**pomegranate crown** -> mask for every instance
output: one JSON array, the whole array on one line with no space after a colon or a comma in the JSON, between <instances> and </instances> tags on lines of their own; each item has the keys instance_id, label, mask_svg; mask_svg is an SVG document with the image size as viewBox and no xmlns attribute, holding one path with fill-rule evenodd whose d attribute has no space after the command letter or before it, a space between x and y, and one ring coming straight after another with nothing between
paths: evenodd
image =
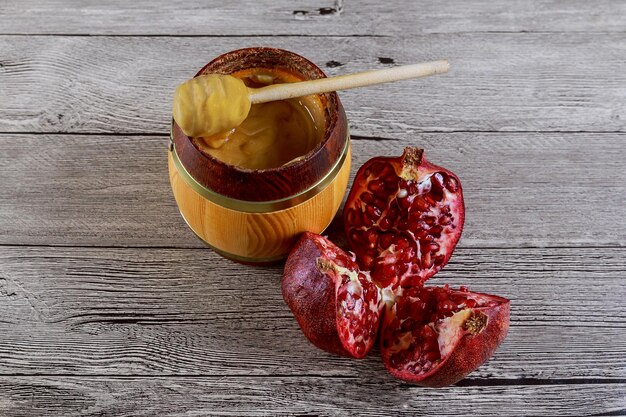
<instances>
[{"instance_id":1,"label":"pomegranate crown","mask_svg":"<svg viewBox=\"0 0 626 417\"><path fill-rule=\"evenodd\" d=\"M404 179L411 179L417 177L418 169L422 161L424 153L424 149L413 147L406 147L401 158L402 160L402 170L401 177Z\"/></svg>"}]
</instances>

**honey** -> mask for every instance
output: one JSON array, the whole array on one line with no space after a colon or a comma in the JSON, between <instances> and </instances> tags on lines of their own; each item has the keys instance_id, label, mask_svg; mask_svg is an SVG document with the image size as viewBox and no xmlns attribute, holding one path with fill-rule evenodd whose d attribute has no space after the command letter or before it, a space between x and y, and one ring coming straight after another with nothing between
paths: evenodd
<instances>
[{"instance_id":1,"label":"honey","mask_svg":"<svg viewBox=\"0 0 626 417\"><path fill-rule=\"evenodd\" d=\"M217 134L229 130L238 125L247 117L251 105L248 95L248 89L242 80L228 75L206 74L186 81L178 86L174 94L173 107L173 117L187 136L194 137Z\"/></svg>"},{"instance_id":2,"label":"honey","mask_svg":"<svg viewBox=\"0 0 626 417\"><path fill-rule=\"evenodd\" d=\"M280 167L299 160L310 151L314 149L321 140L325 129L325 121L321 104L317 96L314 95L291 99L251 105L246 118L234 128L211 136L192 137L193 144L204 152L224 162L241 168L257 170ZM242 80L245 86L255 88L278 83L300 81L295 76L283 71L269 70L256 68L233 73L233 77L221 77ZM204 104L228 106L228 111L219 110L221 114L232 113L238 114L241 100L234 96L231 102L225 100ZM232 95L241 94L241 89L231 86L227 92ZM202 94L196 94L197 98Z\"/></svg>"}]
</instances>

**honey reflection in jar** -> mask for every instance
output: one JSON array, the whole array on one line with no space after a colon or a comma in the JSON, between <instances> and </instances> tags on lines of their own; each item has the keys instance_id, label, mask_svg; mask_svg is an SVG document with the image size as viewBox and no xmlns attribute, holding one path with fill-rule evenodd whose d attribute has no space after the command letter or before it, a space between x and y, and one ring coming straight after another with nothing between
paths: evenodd
<instances>
[{"instance_id":1,"label":"honey reflection in jar","mask_svg":"<svg viewBox=\"0 0 626 417\"><path fill-rule=\"evenodd\" d=\"M280 167L298 160L316 147L323 138L325 127L325 118L319 98L315 95L252 105L248 115L241 125L227 132L209 137L193 138L193 142L199 149L224 162L243 168L256 170ZM256 88L271 84L300 81L300 79L287 72L274 70L255 68L233 73L232 75L243 80L247 86Z\"/></svg>"}]
</instances>

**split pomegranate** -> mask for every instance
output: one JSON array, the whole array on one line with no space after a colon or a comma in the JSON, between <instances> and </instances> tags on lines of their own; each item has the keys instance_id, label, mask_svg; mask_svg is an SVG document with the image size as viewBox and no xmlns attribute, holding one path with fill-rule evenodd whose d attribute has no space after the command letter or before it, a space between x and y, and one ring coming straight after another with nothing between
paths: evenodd
<instances>
[{"instance_id":1,"label":"split pomegranate","mask_svg":"<svg viewBox=\"0 0 626 417\"><path fill-rule=\"evenodd\" d=\"M358 171L344 209L344 223L347 237L361 267L371 271L372 278L380 286L409 286L420 285L443 267L448 261L461 235L465 215L461 184L457 176L446 169L432 164L425 159L422 149L407 147L402 156L397 158L383 157L374 158L365 163Z\"/></svg>"},{"instance_id":2,"label":"split pomegranate","mask_svg":"<svg viewBox=\"0 0 626 417\"><path fill-rule=\"evenodd\" d=\"M375 342L379 324L379 319L383 306L380 289L372 283L368 272L360 271L354 259L327 239L312 233L306 232L295 245L286 263L282 283L283 297L295 316L305 336L315 345L322 349L336 354L358 358L364 358Z\"/></svg>"},{"instance_id":3,"label":"split pomegranate","mask_svg":"<svg viewBox=\"0 0 626 417\"><path fill-rule=\"evenodd\" d=\"M446 386L457 382L484 363L493 353L506 336L509 324L509 300L491 295L470 292L462 286L460 290L450 290L447 285L443 287L416 287L399 290L400 294L393 305L386 309L381 332L381 352L385 366L392 375L403 380L424 386L435 387Z\"/></svg>"},{"instance_id":4,"label":"split pomegranate","mask_svg":"<svg viewBox=\"0 0 626 417\"><path fill-rule=\"evenodd\" d=\"M485 362L505 338L509 328L509 299L470 291L464 287L456 291L447 287L425 287L424 283L447 263L460 237L464 220L464 205L461 185L458 176L425 160L422 149L406 148L401 158L378 157L367 162L358 172L344 209L343 218L349 244L356 254L350 255L325 238L308 232L303 235L291 252L286 263L282 283L283 296L307 338L315 345L332 353L361 358L370 351L379 332L382 357L386 368L394 377L419 385L438 387L455 383Z\"/></svg>"}]
</instances>

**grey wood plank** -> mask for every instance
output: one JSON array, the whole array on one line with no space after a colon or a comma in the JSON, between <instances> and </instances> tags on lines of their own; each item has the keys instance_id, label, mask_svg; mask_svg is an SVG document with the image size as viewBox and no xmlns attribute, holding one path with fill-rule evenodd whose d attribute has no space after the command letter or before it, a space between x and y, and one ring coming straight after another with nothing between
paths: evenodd
<instances>
[{"instance_id":1,"label":"grey wood plank","mask_svg":"<svg viewBox=\"0 0 626 417\"><path fill-rule=\"evenodd\" d=\"M353 173L369 158L380 155L399 155L406 145L425 147L428 159L456 172L462 180L467 210L464 234L459 245L466 247L495 246L543 246L624 245L626 241L626 225L622 220L626 204L626 162L623 157L625 134L501 133L455 133L402 135L398 140L353 140ZM0 137L0 244L204 247L187 227L178 212L169 185L166 162L168 138L164 137L85 135L28 135L6 134Z\"/></svg>"},{"instance_id":2,"label":"grey wood plank","mask_svg":"<svg viewBox=\"0 0 626 417\"><path fill-rule=\"evenodd\" d=\"M424 33L486 31L623 31L626 26L626 7L622 1L603 0L591 2L582 0L556 1L543 0L494 2L488 0L432 2L397 1L389 3L372 0L345 1L341 15L331 15L334 0L303 1L285 0L262 2L249 0L233 2L213 1L186 1L178 0L160 1L138 0L131 3L120 0L95 3L83 0L56 0L43 2L35 0L4 1L0 9L0 33L45 34L127 34L150 35L157 34L180 35L275 35L280 34L303 35L398 35L407 36Z\"/></svg>"},{"instance_id":3,"label":"grey wood plank","mask_svg":"<svg viewBox=\"0 0 626 417\"><path fill-rule=\"evenodd\" d=\"M626 33L571 33L557 34L535 33L468 33L413 36L409 38L248 37L190 38L162 37L58 37L0 36L1 59L0 82L3 86L3 98L0 102L0 132L166 133L171 119L171 95L176 85L192 75L209 60L226 51L253 45L267 45L289 49L304 55L323 67L330 62L327 73L335 74L386 67L384 58L403 64L447 57L452 61L452 71L447 75L346 91L340 94L354 135L396 137L423 131L626 131L626 53ZM336 68L336 61L345 65Z\"/></svg>"},{"instance_id":4,"label":"grey wood plank","mask_svg":"<svg viewBox=\"0 0 626 417\"><path fill-rule=\"evenodd\" d=\"M619 415L626 406L626 400L623 395L626 384L573 384L569 385L449 387L445 389L427 389L402 385L388 379L367 381L339 378L208 378L134 378L98 377L83 378L61 377L0 377L0 413L9 417L38 415L57 416L188 416L193 415L230 416L305 415L328 416L358 415L367 416L513 416L547 416Z\"/></svg>"},{"instance_id":5,"label":"grey wood plank","mask_svg":"<svg viewBox=\"0 0 626 417\"><path fill-rule=\"evenodd\" d=\"M376 349L363 362L336 357L315 348L305 339L280 294L281 267L252 267L231 263L208 250L1 247L0 258L0 374L123 375L297 376L352 377L367 381L386 374ZM468 285L472 290L505 296L512 300L511 327L508 338L490 361L470 375L473 380L529 380L626 379L625 290L622 282L626 268L625 248L481 249L458 249L449 264L430 284Z\"/></svg>"}]
</instances>

